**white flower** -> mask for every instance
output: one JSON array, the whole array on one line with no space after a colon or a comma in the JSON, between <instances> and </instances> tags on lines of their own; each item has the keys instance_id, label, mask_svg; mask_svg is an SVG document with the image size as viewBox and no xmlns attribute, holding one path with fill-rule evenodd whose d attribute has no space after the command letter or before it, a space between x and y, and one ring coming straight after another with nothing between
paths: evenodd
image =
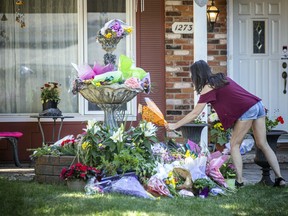
<instances>
[{"instance_id":1,"label":"white flower","mask_svg":"<svg viewBox=\"0 0 288 216\"><path fill-rule=\"evenodd\" d=\"M122 127L119 127L117 131L116 132L114 131L112 136L110 137L113 141L113 142L117 143L118 142L123 142L123 132L124 132Z\"/></svg>"},{"instance_id":2,"label":"white flower","mask_svg":"<svg viewBox=\"0 0 288 216\"><path fill-rule=\"evenodd\" d=\"M145 123L140 123L139 127L140 125L140 127L144 132L144 136L147 137L156 136L157 127L152 123L150 122L143 122Z\"/></svg>"},{"instance_id":3,"label":"white flower","mask_svg":"<svg viewBox=\"0 0 288 216\"><path fill-rule=\"evenodd\" d=\"M212 122L219 121L219 119L217 113L215 112L216 113L211 113L209 116L209 122Z\"/></svg>"},{"instance_id":4,"label":"white flower","mask_svg":"<svg viewBox=\"0 0 288 216\"><path fill-rule=\"evenodd\" d=\"M87 132L89 130L90 130L94 133L92 134L95 134L102 129L97 125L97 120L93 119L94 120L89 120L88 119L86 128L82 129Z\"/></svg>"}]
</instances>

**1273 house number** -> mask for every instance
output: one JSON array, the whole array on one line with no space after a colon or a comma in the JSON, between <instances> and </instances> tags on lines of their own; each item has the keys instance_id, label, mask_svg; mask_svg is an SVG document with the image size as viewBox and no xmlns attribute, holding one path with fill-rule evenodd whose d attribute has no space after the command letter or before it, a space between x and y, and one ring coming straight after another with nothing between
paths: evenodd
<instances>
[{"instance_id":1,"label":"1273 house number","mask_svg":"<svg viewBox=\"0 0 288 216\"><path fill-rule=\"evenodd\" d=\"M187 34L192 34L194 32L193 23L191 22L176 22L172 24L172 30L174 33Z\"/></svg>"}]
</instances>

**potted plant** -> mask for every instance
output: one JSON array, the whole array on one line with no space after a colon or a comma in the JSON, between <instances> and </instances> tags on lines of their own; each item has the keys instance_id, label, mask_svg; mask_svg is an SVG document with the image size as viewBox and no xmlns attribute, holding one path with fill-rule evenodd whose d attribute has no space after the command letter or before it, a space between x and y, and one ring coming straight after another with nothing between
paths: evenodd
<instances>
[{"instance_id":1,"label":"potted plant","mask_svg":"<svg viewBox=\"0 0 288 216\"><path fill-rule=\"evenodd\" d=\"M43 113L42 111L41 115L52 115L58 116L62 114L61 112L57 107L60 101L60 90L59 86L61 86L56 82L46 82L41 88L41 101L43 108Z\"/></svg>"},{"instance_id":2,"label":"potted plant","mask_svg":"<svg viewBox=\"0 0 288 216\"><path fill-rule=\"evenodd\" d=\"M75 190L79 190L83 191L87 181L91 178L95 176L98 181L101 181L101 171L93 167L85 165L81 163L77 163L72 165L67 169L65 166L62 170L60 176L60 178L67 181L67 184L69 188Z\"/></svg>"},{"instance_id":3,"label":"potted plant","mask_svg":"<svg viewBox=\"0 0 288 216\"><path fill-rule=\"evenodd\" d=\"M224 145L229 142L229 141L231 134L231 129L227 129L227 130L224 129L222 124L219 119L217 113L214 112L209 115L208 120L210 124L209 129L209 133L210 143L211 143L215 144L216 148L220 147L220 151L224 149Z\"/></svg>"},{"instance_id":4,"label":"potted plant","mask_svg":"<svg viewBox=\"0 0 288 216\"><path fill-rule=\"evenodd\" d=\"M52 145L43 145L42 147L36 148L30 156L31 161L35 162L35 180L40 183L49 183L64 184L59 177L59 173L58 173L53 170L61 170L62 167L69 166L73 163L77 163L76 162L77 145L76 144L77 140L75 140L73 135L70 135L63 138Z\"/></svg>"}]
</instances>

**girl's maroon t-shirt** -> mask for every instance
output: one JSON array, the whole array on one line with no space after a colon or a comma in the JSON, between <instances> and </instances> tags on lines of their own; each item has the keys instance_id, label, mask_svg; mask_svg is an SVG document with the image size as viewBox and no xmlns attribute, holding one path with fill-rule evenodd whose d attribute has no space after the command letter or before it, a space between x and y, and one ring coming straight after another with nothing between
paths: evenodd
<instances>
[{"instance_id":1,"label":"girl's maroon t-shirt","mask_svg":"<svg viewBox=\"0 0 288 216\"><path fill-rule=\"evenodd\" d=\"M227 76L228 84L220 88L211 90L211 91L204 94L200 96L198 103L210 103L216 112L225 130L232 127L237 120L250 108L258 102L262 100L261 99L247 91Z\"/></svg>"}]
</instances>

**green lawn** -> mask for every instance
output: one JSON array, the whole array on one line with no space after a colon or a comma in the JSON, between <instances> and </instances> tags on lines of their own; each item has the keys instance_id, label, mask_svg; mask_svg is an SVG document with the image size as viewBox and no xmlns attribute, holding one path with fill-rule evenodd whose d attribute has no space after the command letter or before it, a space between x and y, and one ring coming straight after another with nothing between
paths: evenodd
<instances>
[{"instance_id":1,"label":"green lawn","mask_svg":"<svg viewBox=\"0 0 288 216\"><path fill-rule=\"evenodd\" d=\"M27 216L34 215L58 215L125 215L175 215L179 216L188 215L215 215L219 216L224 215L254 215L274 215L281 216L288 215L288 187L284 188L278 188L256 185L247 186L234 193L224 196L209 197L204 199L198 197L188 198L160 198L156 200L151 200L129 196L116 194L107 194L87 195L83 192L72 192L65 186L42 184L31 182L10 181L0 177L0 203L1 207L0 212L1 216L10 216L23 215Z\"/></svg>"}]
</instances>

